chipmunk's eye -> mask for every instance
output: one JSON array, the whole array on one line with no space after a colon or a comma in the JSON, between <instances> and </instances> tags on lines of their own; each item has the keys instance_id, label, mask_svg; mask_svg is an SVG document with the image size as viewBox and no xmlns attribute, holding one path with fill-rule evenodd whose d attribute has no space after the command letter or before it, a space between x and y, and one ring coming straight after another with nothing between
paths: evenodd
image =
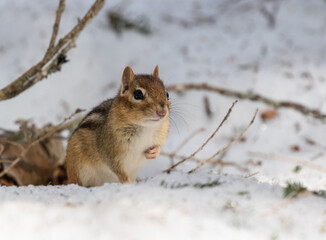
<instances>
[{"instance_id":1,"label":"chipmunk's eye","mask_svg":"<svg viewBox=\"0 0 326 240\"><path fill-rule=\"evenodd\" d=\"M168 100L169 100L169 93L167 91L166 95Z\"/></svg>"},{"instance_id":2,"label":"chipmunk's eye","mask_svg":"<svg viewBox=\"0 0 326 240\"><path fill-rule=\"evenodd\" d=\"M135 90L134 93L134 99L137 100L143 100L144 98L144 96L141 90Z\"/></svg>"}]
</instances>

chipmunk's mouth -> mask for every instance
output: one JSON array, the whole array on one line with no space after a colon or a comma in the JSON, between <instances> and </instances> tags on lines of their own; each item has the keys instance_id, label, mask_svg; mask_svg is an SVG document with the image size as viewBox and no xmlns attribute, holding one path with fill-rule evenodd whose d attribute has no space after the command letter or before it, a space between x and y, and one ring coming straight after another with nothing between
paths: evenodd
<instances>
[{"instance_id":1,"label":"chipmunk's mouth","mask_svg":"<svg viewBox=\"0 0 326 240\"><path fill-rule=\"evenodd\" d=\"M157 116L147 119L152 122L158 122L166 117L164 116Z\"/></svg>"},{"instance_id":2,"label":"chipmunk's mouth","mask_svg":"<svg viewBox=\"0 0 326 240\"><path fill-rule=\"evenodd\" d=\"M163 119L167 116L167 111L163 110L159 111L157 109L155 116L152 117L148 119L149 121L154 122L158 122Z\"/></svg>"},{"instance_id":3,"label":"chipmunk's mouth","mask_svg":"<svg viewBox=\"0 0 326 240\"><path fill-rule=\"evenodd\" d=\"M160 117L156 117L158 118L152 118L148 120L150 121L157 122L161 120L163 118Z\"/></svg>"}]
</instances>

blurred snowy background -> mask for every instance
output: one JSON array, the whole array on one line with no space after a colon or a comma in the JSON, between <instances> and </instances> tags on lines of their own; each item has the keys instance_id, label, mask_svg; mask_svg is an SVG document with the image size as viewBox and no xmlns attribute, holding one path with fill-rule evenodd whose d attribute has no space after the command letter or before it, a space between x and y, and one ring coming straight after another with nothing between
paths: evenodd
<instances>
[{"instance_id":1,"label":"blurred snowy background","mask_svg":"<svg viewBox=\"0 0 326 240\"><path fill-rule=\"evenodd\" d=\"M228 89L246 92L255 92L277 100L293 101L326 112L326 0L169 0L161 1L155 0L119 1L108 1L100 13L83 31L77 41L77 47L68 53L69 62L63 66L61 71L50 76L15 98L0 102L0 128L16 129L15 120L22 118L31 120L41 126L50 122L58 123L79 108L90 109L105 99L113 97L117 92L124 67L129 64L136 73L151 73L156 65L160 65L160 75L166 85L181 83L206 83ZM132 185L108 184L102 187L87 189L75 186L21 187L0 187L0 236L6 239L18 239L27 236L31 239L69 239L76 237L83 239L313 239L326 239L326 211L325 198L309 194L286 204L282 192L288 181L299 182L312 191L326 190L325 154L326 146L326 127L323 122L287 109L279 109L275 118L264 122L259 116L246 134L243 140L232 147L223 157L222 161L236 163L230 166L206 165L194 174L183 173L195 166L194 162L185 163L172 175L161 174L170 164L169 159L161 156L144 167L139 175L140 181ZM0 8L0 89L10 83L42 58L49 42L58 1L1 0ZM206 128L180 151L180 155L189 155L209 136L223 118L234 99L212 93L190 91L180 95L170 92L173 122L167 143L162 151L170 153L188 136L199 128ZM238 135L249 122L257 107L261 113L271 108L263 104L241 100L235 107L229 119L211 143L197 157L204 160ZM68 32L84 14L93 2L85 0L67 0L59 32L59 38ZM141 23L141 29L123 29L119 33L110 26L109 12L118 13L132 21ZM274 154L290 159L297 159L295 163L258 157L251 152ZM205 113L203 97L208 97L213 114L210 119ZM203 189L195 187L196 183L216 182L218 178L221 184ZM299 160L303 160L321 168L316 169L298 164Z\"/></svg>"}]
</instances>

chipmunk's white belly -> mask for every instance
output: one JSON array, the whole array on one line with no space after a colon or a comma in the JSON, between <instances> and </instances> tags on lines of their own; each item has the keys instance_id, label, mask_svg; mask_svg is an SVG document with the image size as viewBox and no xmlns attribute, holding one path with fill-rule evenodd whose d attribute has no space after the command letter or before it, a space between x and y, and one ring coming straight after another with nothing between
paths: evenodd
<instances>
[{"instance_id":1,"label":"chipmunk's white belly","mask_svg":"<svg viewBox=\"0 0 326 240\"><path fill-rule=\"evenodd\" d=\"M133 182L136 179L139 168L144 164L151 160L147 160L144 153L149 148L159 144L158 139L161 137L157 134L160 128L160 125L157 126L143 129L128 143L125 143L127 147L125 155L122 158L123 163L122 165L128 176ZM80 170L80 176L83 186L97 186L102 185L107 182L119 182L118 176L110 169L109 165L104 162L97 162L96 166L92 165L83 165Z\"/></svg>"},{"instance_id":2,"label":"chipmunk's white belly","mask_svg":"<svg viewBox=\"0 0 326 240\"><path fill-rule=\"evenodd\" d=\"M144 154L144 151L151 147L155 145L155 137L157 130L158 132L159 127L153 127L151 128L147 128L142 130L140 134L134 138L130 144L125 158L124 161L125 170L132 181L134 181L137 175L139 168L144 164L150 160L147 160Z\"/></svg>"},{"instance_id":3,"label":"chipmunk's white belly","mask_svg":"<svg viewBox=\"0 0 326 240\"><path fill-rule=\"evenodd\" d=\"M80 179L83 186L100 186L107 182L119 182L119 180L115 173L114 173L106 163L102 162L101 162L96 165L97 166L87 165L87 164L82 166L80 172Z\"/></svg>"}]
</instances>

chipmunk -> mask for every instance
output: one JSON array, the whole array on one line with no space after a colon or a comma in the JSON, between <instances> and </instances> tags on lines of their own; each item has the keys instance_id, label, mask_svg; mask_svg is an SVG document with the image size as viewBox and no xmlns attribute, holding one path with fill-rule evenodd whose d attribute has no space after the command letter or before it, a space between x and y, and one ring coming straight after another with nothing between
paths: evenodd
<instances>
[{"instance_id":1,"label":"chipmunk","mask_svg":"<svg viewBox=\"0 0 326 240\"><path fill-rule=\"evenodd\" d=\"M152 75L135 75L128 65L124 70L122 77L120 90L115 98L104 101L88 113L71 136L67 145L66 163L68 178L68 182L88 187L102 185L107 182L111 182L130 183L135 180L139 168L149 159L154 159L159 155L161 147L165 143L168 133L170 108L169 95L166 91L163 83L159 77L159 69L157 65Z\"/></svg>"}]
</instances>

